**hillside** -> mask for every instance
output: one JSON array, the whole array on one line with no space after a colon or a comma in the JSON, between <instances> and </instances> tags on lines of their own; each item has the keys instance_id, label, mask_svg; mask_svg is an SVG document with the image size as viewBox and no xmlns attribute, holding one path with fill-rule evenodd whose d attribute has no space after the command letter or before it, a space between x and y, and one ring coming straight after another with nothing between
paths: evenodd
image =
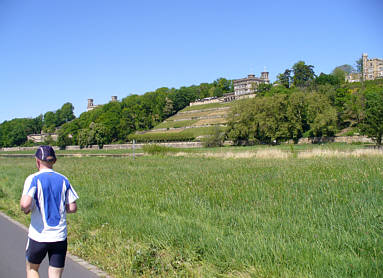
<instances>
[{"instance_id":1,"label":"hillside","mask_svg":"<svg viewBox=\"0 0 383 278\"><path fill-rule=\"evenodd\" d=\"M180 138L180 140L186 139L199 139L209 134L214 127L218 126L224 128L227 123L227 117L234 102L228 103L218 103L189 106L180 111L171 117L170 117L152 129L144 132L140 132L134 136L138 139L163 138L165 141L167 137L171 140L175 137Z\"/></svg>"}]
</instances>

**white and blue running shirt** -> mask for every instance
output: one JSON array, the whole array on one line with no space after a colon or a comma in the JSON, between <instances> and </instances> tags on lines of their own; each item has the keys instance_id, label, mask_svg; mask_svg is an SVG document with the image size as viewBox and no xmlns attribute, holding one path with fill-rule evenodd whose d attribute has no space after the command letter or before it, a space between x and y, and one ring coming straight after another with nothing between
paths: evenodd
<instances>
[{"instance_id":1,"label":"white and blue running shirt","mask_svg":"<svg viewBox=\"0 0 383 278\"><path fill-rule=\"evenodd\" d=\"M75 202L78 198L78 196L66 177L50 169L42 169L42 170L29 176L25 181L23 195L27 195L33 198L31 209L31 221L28 237L39 242L51 242L62 241L66 239L67 235L66 212L65 205Z\"/></svg>"}]
</instances>

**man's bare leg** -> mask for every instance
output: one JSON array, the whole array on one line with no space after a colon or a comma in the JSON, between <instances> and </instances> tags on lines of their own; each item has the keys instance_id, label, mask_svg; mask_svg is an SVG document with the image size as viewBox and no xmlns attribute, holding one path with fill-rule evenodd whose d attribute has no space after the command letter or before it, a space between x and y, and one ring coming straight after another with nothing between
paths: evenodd
<instances>
[{"instance_id":1,"label":"man's bare leg","mask_svg":"<svg viewBox=\"0 0 383 278\"><path fill-rule=\"evenodd\" d=\"M39 278L39 274L38 272L40 264L34 264L27 261L26 264L26 268L27 278Z\"/></svg>"},{"instance_id":2,"label":"man's bare leg","mask_svg":"<svg viewBox=\"0 0 383 278\"><path fill-rule=\"evenodd\" d=\"M51 278L61 278L62 276L62 275L64 268L60 268L49 266L48 271L48 277Z\"/></svg>"}]
</instances>

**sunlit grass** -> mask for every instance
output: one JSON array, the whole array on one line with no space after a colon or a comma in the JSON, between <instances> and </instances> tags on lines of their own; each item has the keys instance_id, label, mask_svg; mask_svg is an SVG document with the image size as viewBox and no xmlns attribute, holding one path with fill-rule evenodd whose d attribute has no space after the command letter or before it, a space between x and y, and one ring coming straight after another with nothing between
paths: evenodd
<instances>
[{"instance_id":1,"label":"sunlit grass","mask_svg":"<svg viewBox=\"0 0 383 278\"><path fill-rule=\"evenodd\" d=\"M383 156L312 157L304 158L290 157L269 159L261 156L238 159L223 158L151 156L138 158L134 161L130 158L61 158L55 168L70 179L80 196L78 213L69 217L69 234L70 251L95 264L116 277L365 277L383 277ZM0 209L26 223L27 219L19 213L18 202L25 177L34 171L33 159L12 158L0 158ZM288 148L279 148L274 151L291 153ZM262 152L266 150L259 148L254 151Z\"/></svg>"}]
</instances>

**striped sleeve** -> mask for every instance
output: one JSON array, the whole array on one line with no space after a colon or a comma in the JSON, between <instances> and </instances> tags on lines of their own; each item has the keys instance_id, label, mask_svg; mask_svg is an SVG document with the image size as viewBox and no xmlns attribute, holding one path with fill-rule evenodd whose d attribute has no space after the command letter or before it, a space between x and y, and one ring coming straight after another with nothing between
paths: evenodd
<instances>
[{"instance_id":1,"label":"striped sleeve","mask_svg":"<svg viewBox=\"0 0 383 278\"><path fill-rule=\"evenodd\" d=\"M71 186L68 180L66 180L67 189L66 192L66 204L69 204L74 202L79 198L73 187Z\"/></svg>"}]
</instances>

